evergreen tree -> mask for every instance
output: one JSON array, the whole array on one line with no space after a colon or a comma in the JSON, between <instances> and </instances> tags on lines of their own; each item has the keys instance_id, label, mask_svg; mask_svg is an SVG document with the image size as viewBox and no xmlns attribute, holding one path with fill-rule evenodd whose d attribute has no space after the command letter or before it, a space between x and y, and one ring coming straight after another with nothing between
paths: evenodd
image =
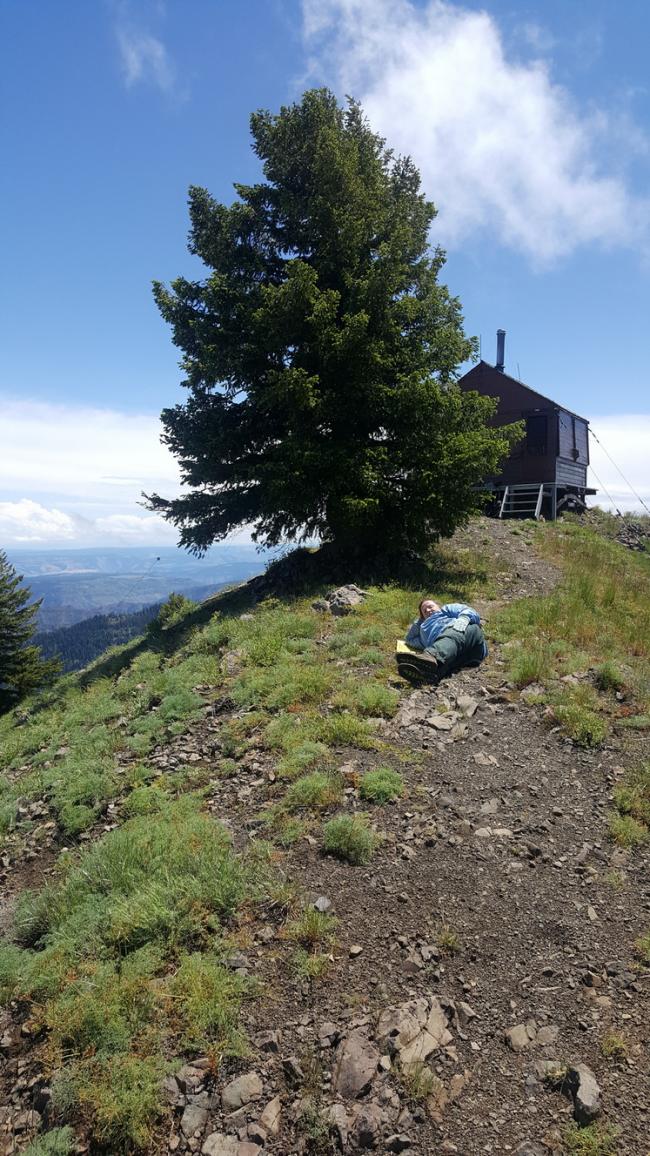
<instances>
[{"instance_id":1,"label":"evergreen tree","mask_svg":"<svg viewBox=\"0 0 650 1156\"><path fill-rule=\"evenodd\" d=\"M180 528L181 543L198 553L244 524L254 524L256 538L268 545L317 535L350 548L401 550L449 533L481 504L475 488L483 476L494 473L509 450L515 432L487 426L496 406L493 400L461 392L455 384L457 366L473 354L474 343L464 335L459 301L437 280L445 255L427 240L436 208L421 194L419 173L409 159L397 158L371 130L356 101L342 108L328 90L312 90L277 115L261 110L250 118L254 149L263 164L263 183L234 186L239 198L229 207L215 201L204 188L190 188L190 249L209 269L204 280L175 279L169 289L155 282L154 296L180 350L189 400L162 412L163 439L179 460L187 494L171 500L152 494L147 504Z\"/></svg>"},{"instance_id":2,"label":"evergreen tree","mask_svg":"<svg viewBox=\"0 0 650 1156\"><path fill-rule=\"evenodd\" d=\"M5 553L0 550L0 715L12 708L25 694L49 681L60 670L60 664L57 660L43 661L38 647L29 645L36 628L35 620L41 601L29 604L30 590L21 585L22 579L9 562Z\"/></svg>"}]
</instances>

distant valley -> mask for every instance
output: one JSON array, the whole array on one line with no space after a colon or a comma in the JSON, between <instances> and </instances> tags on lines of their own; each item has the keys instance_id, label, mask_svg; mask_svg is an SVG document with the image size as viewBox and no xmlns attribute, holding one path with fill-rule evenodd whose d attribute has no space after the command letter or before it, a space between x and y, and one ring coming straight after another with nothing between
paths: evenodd
<instances>
[{"instance_id":1,"label":"distant valley","mask_svg":"<svg viewBox=\"0 0 650 1156\"><path fill-rule=\"evenodd\" d=\"M43 599L38 618L38 631L42 633L73 625L98 614L129 614L165 600L173 590L199 601L227 584L243 580L263 570L269 555L263 556L248 542L212 548L204 558L199 559L175 547L147 547L49 550L15 549L8 551L9 559L30 589L34 600Z\"/></svg>"}]
</instances>

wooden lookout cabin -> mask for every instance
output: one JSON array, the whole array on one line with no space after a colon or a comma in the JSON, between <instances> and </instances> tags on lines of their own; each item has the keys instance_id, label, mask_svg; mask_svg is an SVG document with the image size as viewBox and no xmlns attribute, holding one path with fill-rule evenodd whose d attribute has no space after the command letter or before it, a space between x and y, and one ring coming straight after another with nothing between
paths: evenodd
<instances>
[{"instance_id":1,"label":"wooden lookout cabin","mask_svg":"<svg viewBox=\"0 0 650 1156\"><path fill-rule=\"evenodd\" d=\"M525 424L525 435L513 449L499 476L485 478L485 487L493 493L492 511L500 517L546 517L554 520L562 509L585 509L586 495L597 492L587 488L587 469L589 462L589 422L504 372L505 330L497 330L497 363L493 366L482 360L462 377L458 384L462 389L497 398L498 408L492 420L493 425L504 425L523 420Z\"/></svg>"}]
</instances>

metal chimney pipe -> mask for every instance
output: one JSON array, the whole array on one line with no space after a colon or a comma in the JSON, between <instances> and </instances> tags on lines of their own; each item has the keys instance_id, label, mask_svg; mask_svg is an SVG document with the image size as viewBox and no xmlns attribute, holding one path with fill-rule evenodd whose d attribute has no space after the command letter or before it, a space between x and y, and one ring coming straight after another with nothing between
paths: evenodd
<instances>
[{"instance_id":1,"label":"metal chimney pipe","mask_svg":"<svg viewBox=\"0 0 650 1156\"><path fill-rule=\"evenodd\" d=\"M504 372L505 364L505 341L506 331L502 329L497 329L497 356L495 368L500 372Z\"/></svg>"}]
</instances>

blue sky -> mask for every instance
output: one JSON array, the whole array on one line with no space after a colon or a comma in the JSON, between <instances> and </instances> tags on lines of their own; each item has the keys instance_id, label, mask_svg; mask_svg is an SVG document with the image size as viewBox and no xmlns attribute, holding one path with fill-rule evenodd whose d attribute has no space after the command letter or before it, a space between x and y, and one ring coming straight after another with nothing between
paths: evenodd
<instances>
[{"instance_id":1,"label":"blue sky","mask_svg":"<svg viewBox=\"0 0 650 1156\"><path fill-rule=\"evenodd\" d=\"M422 172L425 189L441 210L431 237L449 252L444 278L463 301L467 330L481 336L483 357L494 361L495 329L505 327L507 369L586 416L648 502L650 496L646 462L650 423L645 335L650 281L650 103L646 56L650 10L641 0L555 0L476 4L427 0L100 0L0 0L2 59L2 156L11 158L2 182L3 274L0 290L0 540L45 545L171 541L174 533L135 504L141 488L175 489L177 468L157 441L159 410L181 397L176 351L151 299L150 280L199 271L186 249L188 184L206 185L219 199L232 200L232 183L256 178L247 120L255 107L277 109L313 83L360 97L373 123L398 151L410 151ZM600 457L597 470L618 502L636 506L620 479Z\"/></svg>"}]
</instances>

